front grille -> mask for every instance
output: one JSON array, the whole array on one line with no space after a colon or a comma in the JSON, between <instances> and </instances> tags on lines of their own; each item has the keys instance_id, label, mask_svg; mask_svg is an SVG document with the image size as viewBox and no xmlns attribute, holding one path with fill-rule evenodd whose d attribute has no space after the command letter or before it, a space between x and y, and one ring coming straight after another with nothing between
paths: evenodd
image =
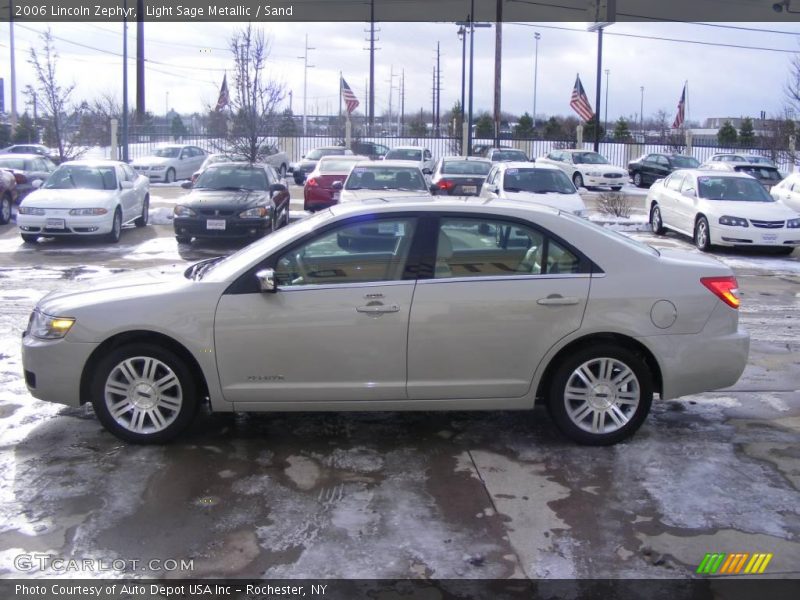
<instances>
[{"instance_id":1,"label":"front grille","mask_svg":"<svg viewBox=\"0 0 800 600\"><path fill-rule=\"evenodd\" d=\"M621 174L617 173L608 173L604 174L605 179L606 178L621 178L622 176Z\"/></svg>"},{"instance_id":2,"label":"front grille","mask_svg":"<svg viewBox=\"0 0 800 600\"><path fill-rule=\"evenodd\" d=\"M770 229L783 228L785 223L784 221L769 221L755 220L751 219L750 221L754 227L765 228Z\"/></svg>"},{"instance_id":3,"label":"front grille","mask_svg":"<svg viewBox=\"0 0 800 600\"><path fill-rule=\"evenodd\" d=\"M231 216L235 214L235 210L229 209L200 209L199 212L201 215L208 216L220 217Z\"/></svg>"}]
</instances>

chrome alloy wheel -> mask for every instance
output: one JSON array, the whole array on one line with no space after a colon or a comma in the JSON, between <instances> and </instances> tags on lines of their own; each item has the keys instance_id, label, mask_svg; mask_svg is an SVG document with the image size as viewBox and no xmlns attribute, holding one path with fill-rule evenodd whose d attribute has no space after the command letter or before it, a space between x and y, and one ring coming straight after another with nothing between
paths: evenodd
<instances>
[{"instance_id":1,"label":"chrome alloy wheel","mask_svg":"<svg viewBox=\"0 0 800 600\"><path fill-rule=\"evenodd\" d=\"M152 357L137 356L125 359L116 365L109 374L104 387L104 400L110 416L123 428L132 432L149 434L159 432L168 427L177 417L183 404L183 391L177 375L166 363Z\"/></svg>"},{"instance_id":2,"label":"chrome alloy wheel","mask_svg":"<svg viewBox=\"0 0 800 600\"><path fill-rule=\"evenodd\" d=\"M640 385L635 373L624 363L614 358L600 357L584 362L570 374L564 393L564 401L567 414L572 422L582 430L595 434L611 433L623 427L634 417L640 400Z\"/></svg>"}]
</instances>

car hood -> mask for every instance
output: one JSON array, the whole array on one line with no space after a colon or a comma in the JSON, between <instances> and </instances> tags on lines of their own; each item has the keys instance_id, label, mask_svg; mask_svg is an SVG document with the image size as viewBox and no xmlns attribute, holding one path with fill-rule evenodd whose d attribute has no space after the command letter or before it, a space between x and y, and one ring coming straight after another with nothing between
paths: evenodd
<instances>
[{"instance_id":1,"label":"car hood","mask_svg":"<svg viewBox=\"0 0 800 600\"><path fill-rule=\"evenodd\" d=\"M707 207L706 211L718 216L726 215L750 219L763 220L784 220L800 217L796 211L779 202L774 202L770 203L762 202L730 201L715 201L703 200L703 205Z\"/></svg>"},{"instance_id":2,"label":"car hood","mask_svg":"<svg viewBox=\"0 0 800 600\"><path fill-rule=\"evenodd\" d=\"M583 170L597 170L601 171L605 173L612 173L627 174L627 170L613 165L606 164L579 163L574 165L575 166Z\"/></svg>"},{"instance_id":3,"label":"car hood","mask_svg":"<svg viewBox=\"0 0 800 600\"><path fill-rule=\"evenodd\" d=\"M580 195L576 193L572 194L548 193L516 192L504 192L504 197L511 200L515 200L531 202L535 202L573 213L580 211L584 211L586 207Z\"/></svg>"},{"instance_id":4,"label":"car hood","mask_svg":"<svg viewBox=\"0 0 800 600\"><path fill-rule=\"evenodd\" d=\"M432 197L430 193L426 190L420 190L416 191L408 190L380 190L365 189L361 190L342 190L340 197L340 203L358 201L375 198L412 197Z\"/></svg>"},{"instance_id":5,"label":"car hood","mask_svg":"<svg viewBox=\"0 0 800 600\"><path fill-rule=\"evenodd\" d=\"M136 159L133 163L134 168L138 166L162 166L167 164L176 159L172 158L151 156Z\"/></svg>"},{"instance_id":6,"label":"car hood","mask_svg":"<svg viewBox=\"0 0 800 600\"><path fill-rule=\"evenodd\" d=\"M205 190L199 189L193 191L182 200L181 205L193 207L198 206L214 206L221 205L239 207L243 208L253 205L268 202L269 198L269 193L265 191L243 191L221 190Z\"/></svg>"},{"instance_id":7,"label":"car hood","mask_svg":"<svg viewBox=\"0 0 800 600\"><path fill-rule=\"evenodd\" d=\"M23 202L23 206L37 208L54 208L69 207L79 205L83 207L88 207L93 203L104 203L114 196L115 190L66 189L39 189L26 196Z\"/></svg>"}]
</instances>

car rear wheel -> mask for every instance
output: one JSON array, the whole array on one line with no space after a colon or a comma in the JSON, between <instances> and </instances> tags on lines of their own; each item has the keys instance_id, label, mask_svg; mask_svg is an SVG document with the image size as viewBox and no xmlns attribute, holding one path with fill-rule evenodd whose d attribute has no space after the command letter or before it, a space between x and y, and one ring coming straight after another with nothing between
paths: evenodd
<instances>
[{"instance_id":1,"label":"car rear wheel","mask_svg":"<svg viewBox=\"0 0 800 600\"><path fill-rule=\"evenodd\" d=\"M573 182L576 188L584 187L583 186L584 184L583 179L581 174L576 172L573 176Z\"/></svg>"},{"instance_id":2,"label":"car rear wheel","mask_svg":"<svg viewBox=\"0 0 800 600\"><path fill-rule=\"evenodd\" d=\"M115 211L112 226L111 232L108 233L106 237L106 241L113 243L118 243L121 237L122 219L122 215L121 211L118 207Z\"/></svg>"},{"instance_id":3,"label":"car rear wheel","mask_svg":"<svg viewBox=\"0 0 800 600\"><path fill-rule=\"evenodd\" d=\"M143 206L141 216L136 219L135 222L136 227L143 227L147 225L149 218L149 195L146 195L143 202Z\"/></svg>"},{"instance_id":4,"label":"car rear wheel","mask_svg":"<svg viewBox=\"0 0 800 600\"><path fill-rule=\"evenodd\" d=\"M189 244L191 241L191 237L187 236L176 236L176 240L178 244Z\"/></svg>"},{"instance_id":5,"label":"car rear wheel","mask_svg":"<svg viewBox=\"0 0 800 600\"><path fill-rule=\"evenodd\" d=\"M619 191L622 189L622 186L611 186L612 191L618 192Z\"/></svg>"},{"instance_id":6,"label":"car rear wheel","mask_svg":"<svg viewBox=\"0 0 800 600\"><path fill-rule=\"evenodd\" d=\"M694 232L694 241L697 248L705 253L711 249L710 238L710 231L708 222L705 217L701 216L696 221Z\"/></svg>"},{"instance_id":7,"label":"car rear wheel","mask_svg":"<svg viewBox=\"0 0 800 600\"><path fill-rule=\"evenodd\" d=\"M38 242L38 238L39 238L38 234L21 234L21 239L22 237L23 242L30 244L37 244Z\"/></svg>"},{"instance_id":8,"label":"car rear wheel","mask_svg":"<svg viewBox=\"0 0 800 600\"><path fill-rule=\"evenodd\" d=\"M165 182L167 183L171 183L175 181L176 179L176 173L174 169L170 168L169 170L168 168L165 178Z\"/></svg>"},{"instance_id":9,"label":"car rear wheel","mask_svg":"<svg viewBox=\"0 0 800 600\"><path fill-rule=\"evenodd\" d=\"M610 344L599 344L571 353L556 370L549 390L548 409L557 426L567 437L581 444L594 445L608 445L616 443L632 435L641 425L649 412L653 394L651 373L644 360L626 348Z\"/></svg>"},{"instance_id":10,"label":"car rear wheel","mask_svg":"<svg viewBox=\"0 0 800 600\"><path fill-rule=\"evenodd\" d=\"M287 171L287 166L283 163L280 167L279 171L279 175L281 179L284 179L286 175Z\"/></svg>"},{"instance_id":11,"label":"car rear wheel","mask_svg":"<svg viewBox=\"0 0 800 600\"><path fill-rule=\"evenodd\" d=\"M637 171L637 172L634 173L633 178L633 184L637 187L644 187L644 184L643 179L641 173Z\"/></svg>"},{"instance_id":12,"label":"car rear wheel","mask_svg":"<svg viewBox=\"0 0 800 600\"><path fill-rule=\"evenodd\" d=\"M0 199L0 225L6 224L11 220L12 210L12 203L11 196L6 192Z\"/></svg>"},{"instance_id":13,"label":"car rear wheel","mask_svg":"<svg viewBox=\"0 0 800 600\"><path fill-rule=\"evenodd\" d=\"M195 415L197 407L196 387L191 373L184 361L172 352L153 344L137 343L120 347L101 360L93 372L91 391L91 400L99 420L114 435L126 441L136 443L162 443L172 440L187 427Z\"/></svg>"},{"instance_id":14,"label":"car rear wheel","mask_svg":"<svg viewBox=\"0 0 800 600\"><path fill-rule=\"evenodd\" d=\"M650 214L650 224L652 232L658 235L663 235L666 231L663 225L662 217L660 211L660 207L656 204L654 204L651 209Z\"/></svg>"}]
</instances>

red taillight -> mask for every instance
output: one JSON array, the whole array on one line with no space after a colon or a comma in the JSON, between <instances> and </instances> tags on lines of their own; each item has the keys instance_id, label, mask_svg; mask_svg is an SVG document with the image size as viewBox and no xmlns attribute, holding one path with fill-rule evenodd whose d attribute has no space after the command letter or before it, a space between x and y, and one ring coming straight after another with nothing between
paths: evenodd
<instances>
[{"instance_id":1,"label":"red taillight","mask_svg":"<svg viewBox=\"0 0 800 600\"><path fill-rule=\"evenodd\" d=\"M726 277L709 277L701 278L701 283L705 286L724 302L733 308L738 309L740 305L739 293L737 280L733 275Z\"/></svg>"},{"instance_id":2,"label":"red taillight","mask_svg":"<svg viewBox=\"0 0 800 600\"><path fill-rule=\"evenodd\" d=\"M318 185L318 183L316 179L315 178L311 178L307 180L306 185L310 187L314 187Z\"/></svg>"},{"instance_id":3,"label":"red taillight","mask_svg":"<svg viewBox=\"0 0 800 600\"><path fill-rule=\"evenodd\" d=\"M455 182L451 180L441 179L437 184L438 188L444 190L448 190L454 187L455 183Z\"/></svg>"},{"instance_id":4,"label":"red taillight","mask_svg":"<svg viewBox=\"0 0 800 600\"><path fill-rule=\"evenodd\" d=\"M199 176L200 175L196 173L191 176L191 180L192 184L194 184L198 178Z\"/></svg>"},{"instance_id":5,"label":"red taillight","mask_svg":"<svg viewBox=\"0 0 800 600\"><path fill-rule=\"evenodd\" d=\"M14 173L14 176L17 184L24 184L28 182L27 178L24 174L20 173Z\"/></svg>"}]
</instances>

